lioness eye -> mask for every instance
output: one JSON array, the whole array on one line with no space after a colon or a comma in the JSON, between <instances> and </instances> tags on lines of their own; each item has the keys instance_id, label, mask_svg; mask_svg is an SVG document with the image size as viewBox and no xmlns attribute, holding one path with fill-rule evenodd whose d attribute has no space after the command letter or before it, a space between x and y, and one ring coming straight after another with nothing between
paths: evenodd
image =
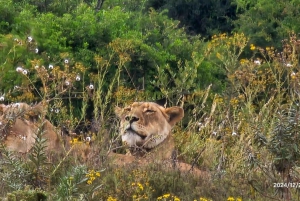
<instances>
[{"instance_id":1,"label":"lioness eye","mask_svg":"<svg viewBox=\"0 0 300 201\"><path fill-rule=\"evenodd\" d=\"M131 108L129 107L123 109L126 111L131 111Z\"/></svg>"}]
</instances>

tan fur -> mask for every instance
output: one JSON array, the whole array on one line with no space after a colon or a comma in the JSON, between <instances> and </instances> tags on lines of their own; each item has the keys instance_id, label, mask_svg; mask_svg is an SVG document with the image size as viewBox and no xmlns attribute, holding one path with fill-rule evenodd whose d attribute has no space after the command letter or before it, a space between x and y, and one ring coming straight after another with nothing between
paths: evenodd
<instances>
[{"instance_id":1,"label":"tan fur","mask_svg":"<svg viewBox=\"0 0 300 201\"><path fill-rule=\"evenodd\" d=\"M85 140L78 140L78 136L76 134L72 134L72 135L64 137L65 147L65 148L67 152L70 151L70 154L75 158L82 162L84 162L88 161L92 152L92 149L90 143L92 142ZM74 140L74 139L77 139L75 143Z\"/></svg>"},{"instance_id":2,"label":"tan fur","mask_svg":"<svg viewBox=\"0 0 300 201\"><path fill-rule=\"evenodd\" d=\"M40 104L36 105L32 107L25 103L17 103L9 105L0 105L0 123L1 121L0 130L0 138L1 142L6 146L8 150L23 153L27 153L31 149L35 142L36 135L40 132L42 132L43 136L46 140L47 150L52 150L57 151L60 146L60 139L56 132L55 128L47 119L39 120L39 116L44 112L45 108Z\"/></svg>"},{"instance_id":3,"label":"tan fur","mask_svg":"<svg viewBox=\"0 0 300 201\"><path fill-rule=\"evenodd\" d=\"M90 147L88 143L83 143L79 142L74 144L70 143L73 138L78 136L69 136L65 135L63 136L59 135L60 131L55 128L48 120L40 118L47 109L47 107L41 103L33 106L32 107L25 103L17 103L13 104L7 105L0 104L0 143L4 144L9 151L13 151L22 153L26 153L31 150L35 142L38 132L42 132L42 136L46 141L46 149L47 153L55 152L57 153L70 152L75 157L83 161L86 161L90 152ZM60 142L63 141L64 143Z\"/></svg>"},{"instance_id":4,"label":"tan fur","mask_svg":"<svg viewBox=\"0 0 300 201\"><path fill-rule=\"evenodd\" d=\"M184 112L182 108L176 107L165 108L155 103L149 102L135 102L128 107L122 108L116 107L115 112L120 120L120 134L124 143L128 145L131 151L131 155L126 155L110 153L110 158L112 158L114 164L123 166L125 165L136 164L142 167L143 166L158 163L163 163L168 168L177 169L184 172L188 172L190 171L199 176L204 174L198 168L194 168L190 165L182 162L177 161L177 159L173 137L171 134L171 130L174 125L183 118Z\"/></svg>"},{"instance_id":5,"label":"tan fur","mask_svg":"<svg viewBox=\"0 0 300 201\"><path fill-rule=\"evenodd\" d=\"M151 149L155 147L164 141L169 135L172 128L177 122L181 120L184 115L183 109L179 107L175 107L165 108L155 103L149 102L135 102L130 106L122 109L117 107L115 110L115 112L120 119L120 133L123 142L125 142L128 146L132 148Z\"/></svg>"},{"instance_id":6,"label":"tan fur","mask_svg":"<svg viewBox=\"0 0 300 201\"><path fill-rule=\"evenodd\" d=\"M174 149L174 141L173 136L170 135L165 141L142 157L138 155L128 155L112 153L109 154L109 158L111 159L113 164L119 166L128 166L133 165L140 168L156 165L162 165L167 170L177 170L183 173L190 173L198 177L207 178L205 179L210 179L209 173L201 170L189 164L183 162L179 160L177 160L176 153Z\"/></svg>"}]
</instances>

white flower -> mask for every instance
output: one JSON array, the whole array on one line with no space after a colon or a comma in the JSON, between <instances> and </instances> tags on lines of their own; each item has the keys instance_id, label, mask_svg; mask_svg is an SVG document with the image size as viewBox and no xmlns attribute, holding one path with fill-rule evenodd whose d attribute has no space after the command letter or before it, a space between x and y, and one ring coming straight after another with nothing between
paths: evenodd
<instances>
[{"instance_id":1,"label":"white flower","mask_svg":"<svg viewBox=\"0 0 300 201\"><path fill-rule=\"evenodd\" d=\"M39 51L37 47L35 50L35 53L38 53Z\"/></svg>"},{"instance_id":2,"label":"white flower","mask_svg":"<svg viewBox=\"0 0 300 201\"><path fill-rule=\"evenodd\" d=\"M28 38L27 36L28 42L32 42L33 39L30 35Z\"/></svg>"},{"instance_id":3,"label":"white flower","mask_svg":"<svg viewBox=\"0 0 300 201\"><path fill-rule=\"evenodd\" d=\"M89 87L89 89L92 89L90 90L94 89L94 85L92 84L90 84Z\"/></svg>"},{"instance_id":4,"label":"white flower","mask_svg":"<svg viewBox=\"0 0 300 201\"><path fill-rule=\"evenodd\" d=\"M0 101L4 101L5 99L3 95L1 96L0 97Z\"/></svg>"},{"instance_id":5,"label":"white flower","mask_svg":"<svg viewBox=\"0 0 300 201\"><path fill-rule=\"evenodd\" d=\"M29 72L25 69L21 72L25 75L29 74L27 73Z\"/></svg>"},{"instance_id":6,"label":"white flower","mask_svg":"<svg viewBox=\"0 0 300 201\"><path fill-rule=\"evenodd\" d=\"M48 68L51 69L53 69L53 65L51 64L49 64Z\"/></svg>"},{"instance_id":7,"label":"white flower","mask_svg":"<svg viewBox=\"0 0 300 201\"><path fill-rule=\"evenodd\" d=\"M259 65L261 65L261 61L260 60L256 60L255 59L254 64Z\"/></svg>"},{"instance_id":8,"label":"white flower","mask_svg":"<svg viewBox=\"0 0 300 201\"><path fill-rule=\"evenodd\" d=\"M21 139L25 141L27 137L26 136L22 136Z\"/></svg>"},{"instance_id":9,"label":"white flower","mask_svg":"<svg viewBox=\"0 0 300 201\"><path fill-rule=\"evenodd\" d=\"M80 79L81 79L79 74L78 74L75 79L77 80L75 81L80 81Z\"/></svg>"},{"instance_id":10,"label":"white flower","mask_svg":"<svg viewBox=\"0 0 300 201\"><path fill-rule=\"evenodd\" d=\"M14 88L15 90L20 88L20 87L16 85L15 87L14 85Z\"/></svg>"},{"instance_id":11,"label":"white flower","mask_svg":"<svg viewBox=\"0 0 300 201\"><path fill-rule=\"evenodd\" d=\"M293 71L291 74L292 77L296 75L295 71L294 73Z\"/></svg>"},{"instance_id":12,"label":"white flower","mask_svg":"<svg viewBox=\"0 0 300 201\"><path fill-rule=\"evenodd\" d=\"M55 108L55 113L59 113L60 110L57 108L56 110Z\"/></svg>"},{"instance_id":13,"label":"white flower","mask_svg":"<svg viewBox=\"0 0 300 201\"><path fill-rule=\"evenodd\" d=\"M199 127L198 131L200 131L206 127L202 125L202 126Z\"/></svg>"},{"instance_id":14,"label":"white flower","mask_svg":"<svg viewBox=\"0 0 300 201\"><path fill-rule=\"evenodd\" d=\"M66 58L64 61L65 64L68 64L69 62L68 58L67 60Z\"/></svg>"},{"instance_id":15,"label":"white flower","mask_svg":"<svg viewBox=\"0 0 300 201\"><path fill-rule=\"evenodd\" d=\"M53 108L52 109L51 107L50 112L53 112Z\"/></svg>"},{"instance_id":16,"label":"white flower","mask_svg":"<svg viewBox=\"0 0 300 201\"><path fill-rule=\"evenodd\" d=\"M86 141L90 142L91 141L91 137L86 137Z\"/></svg>"},{"instance_id":17,"label":"white flower","mask_svg":"<svg viewBox=\"0 0 300 201\"><path fill-rule=\"evenodd\" d=\"M285 65L288 67L292 67L292 64L288 63Z\"/></svg>"},{"instance_id":18,"label":"white flower","mask_svg":"<svg viewBox=\"0 0 300 201\"><path fill-rule=\"evenodd\" d=\"M36 64L35 69L38 69L40 67L37 65Z\"/></svg>"},{"instance_id":19,"label":"white flower","mask_svg":"<svg viewBox=\"0 0 300 201\"><path fill-rule=\"evenodd\" d=\"M70 82L69 81L65 81L65 85L68 86L70 85Z\"/></svg>"},{"instance_id":20,"label":"white flower","mask_svg":"<svg viewBox=\"0 0 300 201\"><path fill-rule=\"evenodd\" d=\"M23 70L23 68L21 67L17 67L16 70L18 72L22 72Z\"/></svg>"},{"instance_id":21,"label":"white flower","mask_svg":"<svg viewBox=\"0 0 300 201\"><path fill-rule=\"evenodd\" d=\"M12 105L12 107L16 107L16 108L20 107L20 103L16 103Z\"/></svg>"},{"instance_id":22,"label":"white flower","mask_svg":"<svg viewBox=\"0 0 300 201\"><path fill-rule=\"evenodd\" d=\"M214 135L216 135L218 133L214 131L213 134Z\"/></svg>"},{"instance_id":23,"label":"white flower","mask_svg":"<svg viewBox=\"0 0 300 201\"><path fill-rule=\"evenodd\" d=\"M0 120L0 125L1 127L2 123Z\"/></svg>"},{"instance_id":24,"label":"white flower","mask_svg":"<svg viewBox=\"0 0 300 201\"><path fill-rule=\"evenodd\" d=\"M238 134L236 132L232 132L232 136L234 136Z\"/></svg>"}]
</instances>

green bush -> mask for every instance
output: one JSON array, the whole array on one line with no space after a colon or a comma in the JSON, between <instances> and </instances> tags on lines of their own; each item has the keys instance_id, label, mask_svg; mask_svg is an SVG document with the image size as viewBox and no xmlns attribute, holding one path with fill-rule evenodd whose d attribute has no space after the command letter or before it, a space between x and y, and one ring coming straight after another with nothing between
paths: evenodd
<instances>
[{"instance_id":1,"label":"green bush","mask_svg":"<svg viewBox=\"0 0 300 201\"><path fill-rule=\"evenodd\" d=\"M27 201L46 201L47 199L47 195L44 191L38 190L19 190L7 194L7 201L16 201L20 200Z\"/></svg>"}]
</instances>

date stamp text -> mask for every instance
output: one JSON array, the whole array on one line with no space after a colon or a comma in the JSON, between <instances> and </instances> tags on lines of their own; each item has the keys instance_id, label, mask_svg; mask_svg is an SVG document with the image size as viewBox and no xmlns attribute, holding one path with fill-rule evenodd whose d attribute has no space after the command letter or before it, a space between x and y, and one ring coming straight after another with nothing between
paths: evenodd
<instances>
[{"instance_id":1,"label":"date stamp text","mask_svg":"<svg viewBox=\"0 0 300 201\"><path fill-rule=\"evenodd\" d=\"M300 183L294 182L287 182L289 183L283 182L279 182L277 183L273 183L273 187L276 188L297 188L299 187L300 189Z\"/></svg>"}]
</instances>

